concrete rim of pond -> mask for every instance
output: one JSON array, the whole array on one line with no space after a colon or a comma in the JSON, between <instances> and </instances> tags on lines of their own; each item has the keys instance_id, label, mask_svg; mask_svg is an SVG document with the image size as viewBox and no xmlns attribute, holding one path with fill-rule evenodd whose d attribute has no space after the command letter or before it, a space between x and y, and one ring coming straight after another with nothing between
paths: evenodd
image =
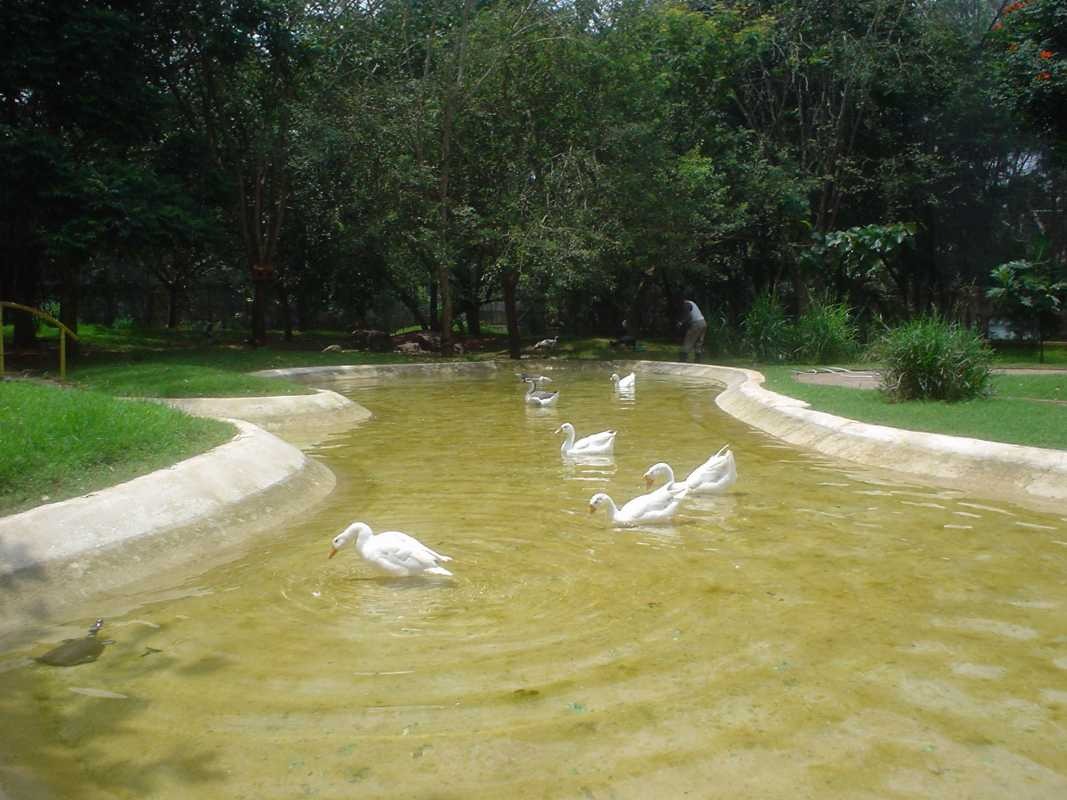
<instances>
[{"instance_id":1,"label":"concrete rim of pond","mask_svg":"<svg viewBox=\"0 0 1067 800\"><path fill-rule=\"evenodd\" d=\"M648 373L702 375L727 387L716 398L717 405L732 416L783 441L854 463L895 471L929 484L957 488L984 497L1014 502L1040 511L1060 512L1067 501L1067 452L963 437L921 432L860 422L811 409L807 402L763 389L764 376L755 370L687 364L651 364L645 361L642 365Z\"/></svg>"},{"instance_id":2,"label":"concrete rim of pond","mask_svg":"<svg viewBox=\"0 0 1067 800\"><path fill-rule=\"evenodd\" d=\"M331 431L350 428L372 416L368 410L335 392L319 390L307 395L241 398L196 398L161 401L192 414L220 418L236 426L235 437L217 447L173 465L86 495L39 506L20 513L0 518L0 605L8 622L14 624L16 609L32 616L78 605L79 600L100 592L145 582L161 571L201 569L219 561L264 530L317 504L332 491L337 480L330 470L304 453L297 444L310 444Z\"/></svg>"}]
</instances>

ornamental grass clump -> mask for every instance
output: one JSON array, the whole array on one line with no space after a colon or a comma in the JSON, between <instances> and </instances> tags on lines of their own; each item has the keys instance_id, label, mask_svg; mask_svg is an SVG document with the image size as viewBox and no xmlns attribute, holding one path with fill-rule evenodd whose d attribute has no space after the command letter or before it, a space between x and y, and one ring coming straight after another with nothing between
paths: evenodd
<instances>
[{"instance_id":1,"label":"ornamental grass clump","mask_svg":"<svg viewBox=\"0 0 1067 800\"><path fill-rule=\"evenodd\" d=\"M778 362L787 360L790 356L793 348L794 330L777 296L770 291L757 296L741 323L743 347L757 360L763 362Z\"/></svg>"},{"instance_id":2,"label":"ornamental grass clump","mask_svg":"<svg viewBox=\"0 0 1067 800\"><path fill-rule=\"evenodd\" d=\"M993 352L976 331L936 316L928 316L915 319L888 331L872 348L871 357L883 363L882 390L891 398L897 400L929 400L960 401L986 396L990 393Z\"/></svg>"},{"instance_id":3,"label":"ornamental grass clump","mask_svg":"<svg viewBox=\"0 0 1067 800\"><path fill-rule=\"evenodd\" d=\"M847 305L827 297L813 298L807 310L800 316L795 326L795 359L805 363L824 364L839 360L846 360L855 355L858 349L856 327L851 318L851 312Z\"/></svg>"}]
</instances>

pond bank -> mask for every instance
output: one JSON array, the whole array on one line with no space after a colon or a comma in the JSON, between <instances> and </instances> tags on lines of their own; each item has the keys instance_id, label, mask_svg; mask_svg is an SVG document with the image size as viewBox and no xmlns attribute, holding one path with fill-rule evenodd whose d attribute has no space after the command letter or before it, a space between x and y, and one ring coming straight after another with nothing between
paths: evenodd
<instances>
[{"instance_id":1,"label":"pond bank","mask_svg":"<svg viewBox=\"0 0 1067 800\"><path fill-rule=\"evenodd\" d=\"M190 413L224 419L236 426L237 434L229 442L172 466L93 493L0 518L0 634L17 626L22 615L43 616L77 605L85 597L132 584L165 570L206 568L259 533L317 504L334 489L335 475L299 449L334 430L347 429L371 417L368 410L333 392L321 391L311 395L267 398L216 398L167 402Z\"/></svg>"},{"instance_id":2,"label":"pond bank","mask_svg":"<svg viewBox=\"0 0 1067 800\"><path fill-rule=\"evenodd\" d=\"M811 448L825 454L864 465L892 470L933 485L957 488L989 498L1010 501L1041 511L1061 512L1067 504L1067 452L1041 448L992 442L978 439L921 432L859 422L813 410L807 402L763 389L764 376L756 371L691 365L667 365L663 371L670 373L673 366L688 370L713 370L707 375L728 387L717 399L717 404L728 413L791 444Z\"/></svg>"}]
</instances>

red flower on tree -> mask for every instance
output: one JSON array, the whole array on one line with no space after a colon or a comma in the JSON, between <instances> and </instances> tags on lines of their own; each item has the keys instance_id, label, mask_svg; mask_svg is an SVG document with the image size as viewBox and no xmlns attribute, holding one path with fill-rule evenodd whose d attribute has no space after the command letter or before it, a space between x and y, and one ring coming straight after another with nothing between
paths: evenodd
<instances>
[{"instance_id":1,"label":"red flower on tree","mask_svg":"<svg viewBox=\"0 0 1067 800\"><path fill-rule=\"evenodd\" d=\"M1036 79L1042 81L1046 81L1050 80L1052 76L1051 72L1047 71L1044 71L1037 74Z\"/></svg>"},{"instance_id":2,"label":"red flower on tree","mask_svg":"<svg viewBox=\"0 0 1067 800\"><path fill-rule=\"evenodd\" d=\"M1054 54L1051 50L1042 50L1039 54L1040 58L1046 60L1052 59Z\"/></svg>"}]
</instances>

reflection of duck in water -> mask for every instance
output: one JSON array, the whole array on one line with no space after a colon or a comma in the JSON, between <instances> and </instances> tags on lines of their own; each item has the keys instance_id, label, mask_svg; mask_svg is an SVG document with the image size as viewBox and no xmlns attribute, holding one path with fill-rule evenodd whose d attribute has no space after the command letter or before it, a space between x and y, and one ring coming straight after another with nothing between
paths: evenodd
<instances>
[{"instance_id":1,"label":"reflection of duck in water","mask_svg":"<svg viewBox=\"0 0 1067 800\"><path fill-rule=\"evenodd\" d=\"M523 373L518 377L529 385L525 398L526 404L542 407L551 406L555 404L559 396L559 391L552 392L539 389L540 382L551 382L551 378L544 376L533 376Z\"/></svg>"},{"instance_id":2,"label":"reflection of duck in water","mask_svg":"<svg viewBox=\"0 0 1067 800\"><path fill-rule=\"evenodd\" d=\"M609 430L575 439L576 433L574 426L570 422L565 422L554 432L558 434L561 430L567 435L561 447L561 454L565 457L591 455L610 455L613 451L614 441L617 434L617 430Z\"/></svg>"},{"instance_id":3,"label":"reflection of duck in water","mask_svg":"<svg viewBox=\"0 0 1067 800\"><path fill-rule=\"evenodd\" d=\"M619 526L634 526L668 521L674 514L681 502L688 493L688 488L682 487L677 489L661 487L655 491L632 499L619 508L610 496L603 492L592 495L589 502L590 513L594 513L598 507L603 506L607 508L608 519L611 524Z\"/></svg>"},{"instance_id":4,"label":"reflection of duck in water","mask_svg":"<svg viewBox=\"0 0 1067 800\"><path fill-rule=\"evenodd\" d=\"M345 544L354 539L355 547L363 558L380 569L394 576L408 576L424 574L451 576L451 572L439 565L443 562L452 561L451 557L436 552L409 535L398 531L386 531L374 536L370 527L363 522L355 522L331 540L332 547L328 558L332 558Z\"/></svg>"},{"instance_id":5,"label":"reflection of duck in water","mask_svg":"<svg viewBox=\"0 0 1067 800\"><path fill-rule=\"evenodd\" d=\"M97 634L105 622L100 618L95 621L88 631L86 637L79 639L70 639L35 659L39 662L54 666L71 666L88 663L95 661L111 641L97 638Z\"/></svg>"},{"instance_id":6,"label":"reflection of duck in water","mask_svg":"<svg viewBox=\"0 0 1067 800\"><path fill-rule=\"evenodd\" d=\"M645 485L650 488L658 476L666 479L665 487L684 487L696 494L720 494L726 492L737 480L736 462L733 454L726 445L718 452L696 468L682 481L675 481L673 469L666 462L660 462L653 465L644 473Z\"/></svg>"}]
</instances>

